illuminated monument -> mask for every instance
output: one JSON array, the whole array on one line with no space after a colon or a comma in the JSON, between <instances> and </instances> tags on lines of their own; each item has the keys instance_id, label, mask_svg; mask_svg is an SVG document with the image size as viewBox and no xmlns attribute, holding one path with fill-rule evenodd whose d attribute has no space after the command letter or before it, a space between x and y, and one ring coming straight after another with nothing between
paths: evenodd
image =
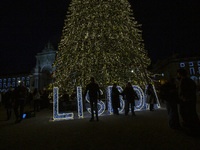
<instances>
[{"instance_id":1,"label":"illuminated monument","mask_svg":"<svg viewBox=\"0 0 200 150\"><path fill-rule=\"evenodd\" d=\"M18 82L19 80L24 82L24 84L28 89L32 90L35 88L39 88L37 89L41 90L44 88L48 87L49 83L53 82L52 81L51 77L50 79L50 74L51 74L53 70L52 65L55 60L56 51L53 47L50 42L49 42L42 51L36 55L36 65L32 72L23 73L13 74L4 75L0 75L0 92L7 91L10 86L11 86L14 88L20 85Z\"/></svg>"},{"instance_id":2,"label":"illuminated monument","mask_svg":"<svg viewBox=\"0 0 200 150\"><path fill-rule=\"evenodd\" d=\"M52 81L51 77L50 76L53 70L52 65L54 63L55 59L56 51L53 47L50 42L49 42L45 48L44 48L42 52L37 54L36 57L36 66L34 70L34 88L43 89L44 87L48 87L48 86Z\"/></svg>"}]
</instances>

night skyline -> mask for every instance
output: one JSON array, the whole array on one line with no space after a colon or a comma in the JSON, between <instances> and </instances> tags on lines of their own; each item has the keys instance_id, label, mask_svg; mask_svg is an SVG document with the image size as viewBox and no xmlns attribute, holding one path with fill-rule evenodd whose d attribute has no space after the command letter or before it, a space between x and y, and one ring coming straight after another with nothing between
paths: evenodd
<instances>
[{"instance_id":1,"label":"night skyline","mask_svg":"<svg viewBox=\"0 0 200 150\"><path fill-rule=\"evenodd\" d=\"M8 72L12 70L11 72L31 70L35 65L36 62L35 55L43 50L46 44L50 41L56 50L61 36L70 0L61 0L57 1L53 0L31 0L27 1L6 1L1 4L3 4L0 23L0 59L1 69L4 72ZM200 30L199 27L200 23L199 2L195 0L185 1L187 0L170 0L166 2L158 0L144 1L146 0L128 0L131 4L134 15L139 24L142 24L143 37L146 51L148 49L149 56L153 62L171 55L174 53L187 54L193 54L198 52L200 47L198 43Z\"/></svg>"}]
</instances>

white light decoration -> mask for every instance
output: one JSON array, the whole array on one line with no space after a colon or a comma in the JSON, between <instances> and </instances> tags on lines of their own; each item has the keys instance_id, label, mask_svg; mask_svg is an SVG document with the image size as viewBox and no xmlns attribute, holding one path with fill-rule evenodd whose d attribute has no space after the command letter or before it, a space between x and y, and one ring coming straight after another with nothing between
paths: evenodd
<instances>
[{"instance_id":1,"label":"white light decoration","mask_svg":"<svg viewBox=\"0 0 200 150\"><path fill-rule=\"evenodd\" d=\"M97 101L98 115L101 116L105 111L105 109L106 107L104 102L100 100L97 100ZM88 91L87 93L85 99L88 103L90 103ZM89 113L91 114L91 108L86 108ZM103 95L103 93L101 89L100 91L100 95ZM94 111L95 113L95 110Z\"/></svg>"},{"instance_id":2,"label":"white light decoration","mask_svg":"<svg viewBox=\"0 0 200 150\"><path fill-rule=\"evenodd\" d=\"M59 113L59 91L58 87L54 87L53 90L53 120L69 120L74 119L74 113ZM139 99L137 101L136 99L136 104L134 108L136 112L137 111L140 111L145 108L148 109L149 109L149 105L146 103L145 102L146 95L140 87L136 85L133 85L133 89L135 90L137 94ZM78 118L84 118L83 106L82 89L79 85L77 88L77 104L78 114ZM111 100L111 96L112 86L108 86L107 88L107 92L108 110L108 114L113 114L112 104ZM105 104L102 100L98 100L98 114L99 116L103 114L105 112L105 108L106 108ZM122 96L120 95L120 107L119 111L121 114L124 110L125 106L125 101L124 101ZM160 108L160 104L156 93L155 86L153 86L153 89L156 97L157 103L154 108ZM89 95L88 92L85 98L88 103L89 103ZM119 85L117 88L121 93L123 90ZM91 108L86 108L89 113L91 113ZM145 91L146 94L146 90L148 86L146 86ZM104 93L100 90L101 91L101 95ZM131 107L128 108L131 109Z\"/></svg>"},{"instance_id":3,"label":"white light decoration","mask_svg":"<svg viewBox=\"0 0 200 150\"><path fill-rule=\"evenodd\" d=\"M134 108L135 111L139 111L143 109L144 105L144 94L142 90L139 86L134 85L133 88L136 92L139 98L138 103L136 100L136 104ZM112 114L113 113L112 104L111 96L112 86L110 86L107 88L107 92L108 108L109 114ZM119 112L123 112L125 107L125 102L122 97L121 95L120 97L120 106L121 106L119 110ZM124 90L121 87L117 86L117 87L120 93L121 92ZM131 109L131 105L130 108L128 109Z\"/></svg>"},{"instance_id":4,"label":"white light decoration","mask_svg":"<svg viewBox=\"0 0 200 150\"><path fill-rule=\"evenodd\" d=\"M107 105L109 114L113 114L112 101L111 96L112 90L112 86L108 86L107 89L107 98L108 102ZM120 97L120 108L118 109L120 114L122 112L123 112L125 107L125 103L121 95ZM117 86L117 88L121 94L122 90L123 91L121 87Z\"/></svg>"},{"instance_id":5,"label":"white light decoration","mask_svg":"<svg viewBox=\"0 0 200 150\"><path fill-rule=\"evenodd\" d=\"M77 98L78 112L78 116L79 118L83 118L84 117L83 112L83 107L82 94L82 89L79 85L77 88Z\"/></svg>"},{"instance_id":6,"label":"white light decoration","mask_svg":"<svg viewBox=\"0 0 200 150\"><path fill-rule=\"evenodd\" d=\"M195 69L193 67L188 69L190 69L190 75L195 75Z\"/></svg>"},{"instance_id":7,"label":"white light decoration","mask_svg":"<svg viewBox=\"0 0 200 150\"><path fill-rule=\"evenodd\" d=\"M134 84L133 88L136 92L139 98L138 103L136 100L137 103L135 105L135 111L139 111L143 109L144 105L144 95L143 91L139 86L135 85Z\"/></svg>"},{"instance_id":8,"label":"white light decoration","mask_svg":"<svg viewBox=\"0 0 200 150\"><path fill-rule=\"evenodd\" d=\"M193 62L189 62L189 66L193 66Z\"/></svg>"},{"instance_id":9,"label":"white light decoration","mask_svg":"<svg viewBox=\"0 0 200 150\"><path fill-rule=\"evenodd\" d=\"M58 87L54 87L53 90L53 120L69 120L74 119L74 113L59 113L59 100L58 102L59 96L59 91Z\"/></svg>"},{"instance_id":10,"label":"white light decoration","mask_svg":"<svg viewBox=\"0 0 200 150\"><path fill-rule=\"evenodd\" d=\"M180 67L183 68L185 67L185 63L180 63Z\"/></svg>"},{"instance_id":11,"label":"white light decoration","mask_svg":"<svg viewBox=\"0 0 200 150\"><path fill-rule=\"evenodd\" d=\"M197 61L197 65L200 66L200 61Z\"/></svg>"}]
</instances>

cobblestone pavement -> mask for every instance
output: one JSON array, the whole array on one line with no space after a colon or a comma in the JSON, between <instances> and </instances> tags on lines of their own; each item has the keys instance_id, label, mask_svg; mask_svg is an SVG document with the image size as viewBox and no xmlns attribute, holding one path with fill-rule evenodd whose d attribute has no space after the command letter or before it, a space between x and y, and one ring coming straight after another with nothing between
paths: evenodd
<instances>
[{"instance_id":1,"label":"cobblestone pavement","mask_svg":"<svg viewBox=\"0 0 200 150\"><path fill-rule=\"evenodd\" d=\"M37 113L36 116L28 119L24 119L21 123L15 124L14 113L10 121L5 121L5 111L2 106L0 109L0 144L1 150L47 150L64 150L68 149L71 150L75 149L92 150L132 150L169 150L178 149L185 150L200 150L200 138L188 136L183 130L173 130L168 127L167 117L167 113L165 108L158 109L152 112L148 111L144 111L136 112L136 117L120 115L118 116L100 116L100 122L89 122L89 118L79 119L64 121L49 121L52 116L52 112L47 109L44 109Z\"/></svg>"}]
</instances>

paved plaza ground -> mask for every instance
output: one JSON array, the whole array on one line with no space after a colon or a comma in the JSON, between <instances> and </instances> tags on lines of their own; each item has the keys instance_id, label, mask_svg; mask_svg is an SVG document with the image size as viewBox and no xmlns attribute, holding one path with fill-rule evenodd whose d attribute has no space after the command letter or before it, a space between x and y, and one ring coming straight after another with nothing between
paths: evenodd
<instances>
[{"instance_id":1,"label":"paved plaza ground","mask_svg":"<svg viewBox=\"0 0 200 150\"><path fill-rule=\"evenodd\" d=\"M172 149L181 150L200 150L200 138L188 136L183 130L173 130L168 127L167 116L167 111L163 107L152 112L148 111L144 111L136 112L136 117L126 116L122 115L116 116L112 115L106 116L101 116L99 122L89 122L89 118L79 119L64 121L50 121L52 117L52 112L48 109L44 109L37 113L36 116L28 119L24 119L21 123L15 124L14 113L10 121L5 121L5 110L1 105L0 110L0 150L65 150L80 150L78 149L87 150L157 150L174 150ZM200 113L198 104L198 115Z\"/></svg>"}]
</instances>

